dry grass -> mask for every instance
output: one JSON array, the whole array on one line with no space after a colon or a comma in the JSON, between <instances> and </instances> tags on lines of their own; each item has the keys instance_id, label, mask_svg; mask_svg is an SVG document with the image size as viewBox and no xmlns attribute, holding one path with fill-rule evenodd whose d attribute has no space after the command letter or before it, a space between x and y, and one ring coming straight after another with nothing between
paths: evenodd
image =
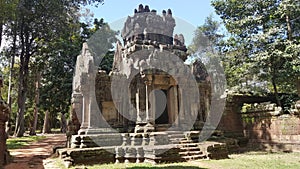
<instances>
[{"instance_id":1,"label":"dry grass","mask_svg":"<svg viewBox=\"0 0 300 169\"><path fill-rule=\"evenodd\" d=\"M125 163L117 164L109 164L86 166L82 166L84 165L72 167L72 169L82 169L86 168L91 169L124 169L124 168L131 169L174 169L251 169L287 169L285 168L294 169L300 169L300 153L277 153L255 152L249 152L242 154L236 154L230 155L230 159L218 160L200 160L188 162L181 163L163 164L154 165L150 164L123 164ZM62 164L60 160L58 160L57 163L62 168Z\"/></svg>"}]
</instances>

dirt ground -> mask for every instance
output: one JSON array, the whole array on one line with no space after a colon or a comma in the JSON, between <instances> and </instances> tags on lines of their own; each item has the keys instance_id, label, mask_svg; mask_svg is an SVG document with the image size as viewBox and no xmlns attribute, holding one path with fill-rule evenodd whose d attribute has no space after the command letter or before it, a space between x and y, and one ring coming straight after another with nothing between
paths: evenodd
<instances>
[{"instance_id":1,"label":"dirt ground","mask_svg":"<svg viewBox=\"0 0 300 169\"><path fill-rule=\"evenodd\" d=\"M50 157L53 153L53 148L56 146L64 146L66 141L66 137L65 134L47 134L45 139L32 143L31 144L20 149L17 149L9 150L11 155L13 156L13 161L9 164L4 167L4 169L33 169L31 168L38 169L54 169L58 168L54 166L52 161Z\"/></svg>"}]
</instances>

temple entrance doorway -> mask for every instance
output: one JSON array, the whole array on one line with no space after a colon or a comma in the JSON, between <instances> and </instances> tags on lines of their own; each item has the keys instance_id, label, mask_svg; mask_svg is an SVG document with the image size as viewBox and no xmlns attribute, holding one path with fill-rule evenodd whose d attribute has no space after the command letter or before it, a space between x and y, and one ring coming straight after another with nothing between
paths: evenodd
<instances>
[{"instance_id":1,"label":"temple entrance doorway","mask_svg":"<svg viewBox=\"0 0 300 169\"><path fill-rule=\"evenodd\" d=\"M159 124L157 125L164 124L169 124L169 117L167 96L167 90L162 90L163 89L159 90L154 90L155 100L155 124Z\"/></svg>"}]
</instances>

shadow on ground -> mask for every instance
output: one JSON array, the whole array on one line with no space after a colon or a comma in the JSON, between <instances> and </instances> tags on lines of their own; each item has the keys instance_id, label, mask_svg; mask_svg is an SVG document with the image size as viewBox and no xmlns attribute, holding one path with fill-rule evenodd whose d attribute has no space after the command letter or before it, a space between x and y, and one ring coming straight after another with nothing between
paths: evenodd
<instances>
[{"instance_id":1,"label":"shadow on ground","mask_svg":"<svg viewBox=\"0 0 300 169\"><path fill-rule=\"evenodd\" d=\"M178 166L174 165L176 166L161 166L145 167L137 166L139 167L128 167L128 169L150 169L148 168L155 169L206 169L208 168L204 168L193 166Z\"/></svg>"}]
</instances>

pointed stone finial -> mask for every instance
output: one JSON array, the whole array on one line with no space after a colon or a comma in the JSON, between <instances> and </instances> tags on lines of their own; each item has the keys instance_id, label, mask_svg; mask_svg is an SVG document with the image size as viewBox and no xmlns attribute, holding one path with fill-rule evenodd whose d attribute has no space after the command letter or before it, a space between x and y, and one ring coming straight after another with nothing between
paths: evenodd
<instances>
[{"instance_id":1,"label":"pointed stone finial","mask_svg":"<svg viewBox=\"0 0 300 169\"><path fill-rule=\"evenodd\" d=\"M166 16L166 11L164 9L162 12L163 16Z\"/></svg>"},{"instance_id":2,"label":"pointed stone finial","mask_svg":"<svg viewBox=\"0 0 300 169\"><path fill-rule=\"evenodd\" d=\"M156 10L152 9L151 12L152 13L156 14L158 12Z\"/></svg>"},{"instance_id":3,"label":"pointed stone finial","mask_svg":"<svg viewBox=\"0 0 300 169\"><path fill-rule=\"evenodd\" d=\"M144 12L144 8L142 4L140 4L138 10L139 13L143 13Z\"/></svg>"},{"instance_id":4,"label":"pointed stone finial","mask_svg":"<svg viewBox=\"0 0 300 169\"><path fill-rule=\"evenodd\" d=\"M146 5L144 11L145 12L150 12L150 9L148 5Z\"/></svg>"},{"instance_id":5,"label":"pointed stone finial","mask_svg":"<svg viewBox=\"0 0 300 169\"><path fill-rule=\"evenodd\" d=\"M167 11L167 15L170 16L172 16L172 12L171 9L168 9Z\"/></svg>"}]
</instances>

